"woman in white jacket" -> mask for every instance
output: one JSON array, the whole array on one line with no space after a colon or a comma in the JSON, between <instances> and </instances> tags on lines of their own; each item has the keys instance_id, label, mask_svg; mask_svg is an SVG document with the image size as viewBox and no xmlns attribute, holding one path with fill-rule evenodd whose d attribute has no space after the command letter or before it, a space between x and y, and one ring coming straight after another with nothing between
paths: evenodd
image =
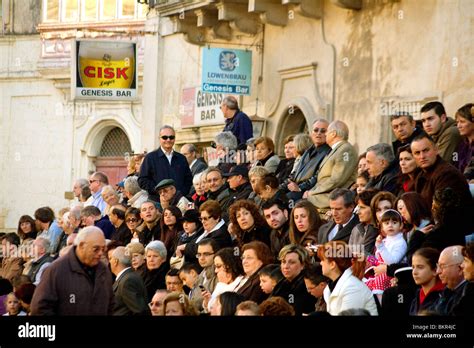
<instances>
[{"instance_id":1,"label":"woman in white jacket","mask_svg":"<svg viewBox=\"0 0 474 348\"><path fill-rule=\"evenodd\" d=\"M372 315L378 315L376 304L372 293L366 285L358 278L354 274L358 275L364 272L364 267L363 256L359 256L354 255L349 246L343 241L333 241L325 244L318 249L318 255L321 261L322 270L323 274L331 280L326 287L323 294L327 307L327 311L332 315L337 315L341 312L348 309L365 309Z\"/></svg>"}]
</instances>

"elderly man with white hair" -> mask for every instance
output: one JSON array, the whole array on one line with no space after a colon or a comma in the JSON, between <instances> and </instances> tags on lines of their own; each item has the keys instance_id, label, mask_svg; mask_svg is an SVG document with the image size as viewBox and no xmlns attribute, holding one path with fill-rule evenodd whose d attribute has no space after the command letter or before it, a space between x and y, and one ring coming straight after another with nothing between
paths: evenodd
<instances>
[{"instance_id":1,"label":"elderly man with white hair","mask_svg":"<svg viewBox=\"0 0 474 348\"><path fill-rule=\"evenodd\" d=\"M38 315L79 316L84 315L112 315L114 296L112 289L112 276L108 268L101 260L105 250L105 240L103 232L96 226L88 226L79 232L75 240L75 244L68 253L49 266L43 274L41 281L35 291L31 304L31 315Z\"/></svg>"},{"instance_id":2,"label":"elderly man with white hair","mask_svg":"<svg viewBox=\"0 0 474 348\"><path fill-rule=\"evenodd\" d=\"M463 261L462 246L458 245L454 246L450 246L444 249L440 254L437 265L437 272L441 281L446 287L443 291L442 295L438 300L435 306L435 311L441 315L452 315L451 311L457 304L463 295L465 287L467 283L465 279L461 265Z\"/></svg>"},{"instance_id":3,"label":"elderly man with white hair","mask_svg":"<svg viewBox=\"0 0 474 348\"><path fill-rule=\"evenodd\" d=\"M115 301L113 315L121 316L124 315L150 315L150 310L147 304L147 293L142 279L138 273L134 272L131 266L131 255L125 247L121 246L109 251L108 259L111 270L116 275L116 279L113 285L113 289L115 297Z\"/></svg>"},{"instance_id":4,"label":"elderly man with white hair","mask_svg":"<svg viewBox=\"0 0 474 348\"><path fill-rule=\"evenodd\" d=\"M138 178L135 176L131 176L125 179L124 186L124 193L128 200L128 206L140 209L142 203L148 200L149 196L147 191L141 189L138 183Z\"/></svg>"}]
</instances>

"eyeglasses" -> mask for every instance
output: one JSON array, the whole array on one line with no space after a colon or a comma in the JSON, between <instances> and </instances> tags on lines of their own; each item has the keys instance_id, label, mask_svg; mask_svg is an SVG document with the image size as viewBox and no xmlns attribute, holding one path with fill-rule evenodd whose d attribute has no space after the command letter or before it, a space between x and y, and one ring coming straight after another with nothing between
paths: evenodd
<instances>
[{"instance_id":1,"label":"eyeglasses","mask_svg":"<svg viewBox=\"0 0 474 348\"><path fill-rule=\"evenodd\" d=\"M162 306L163 304L163 302L158 301L156 302L150 302L149 305L150 307L155 306Z\"/></svg>"},{"instance_id":2,"label":"eyeglasses","mask_svg":"<svg viewBox=\"0 0 474 348\"><path fill-rule=\"evenodd\" d=\"M210 216L208 217L200 217L199 220L202 221L209 221L207 220L214 218Z\"/></svg>"},{"instance_id":3,"label":"eyeglasses","mask_svg":"<svg viewBox=\"0 0 474 348\"><path fill-rule=\"evenodd\" d=\"M214 255L214 253L205 252L203 253L198 253L196 254L196 258L198 258L203 257L201 256L208 257Z\"/></svg>"},{"instance_id":4,"label":"eyeglasses","mask_svg":"<svg viewBox=\"0 0 474 348\"><path fill-rule=\"evenodd\" d=\"M161 139L166 140L174 140L175 138L175 136L173 135L171 136L161 136Z\"/></svg>"},{"instance_id":5,"label":"eyeglasses","mask_svg":"<svg viewBox=\"0 0 474 348\"><path fill-rule=\"evenodd\" d=\"M446 264L441 264L437 263L436 265L437 269L443 270L451 266L458 266L462 263L456 263L450 264L444 265Z\"/></svg>"},{"instance_id":6,"label":"eyeglasses","mask_svg":"<svg viewBox=\"0 0 474 348\"><path fill-rule=\"evenodd\" d=\"M323 128L314 128L313 131L314 133L318 133L325 134L327 131L327 129Z\"/></svg>"},{"instance_id":7,"label":"eyeglasses","mask_svg":"<svg viewBox=\"0 0 474 348\"><path fill-rule=\"evenodd\" d=\"M93 182L97 182L101 180L96 180L98 179L94 180L89 180L89 183L92 184Z\"/></svg>"},{"instance_id":8,"label":"eyeglasses","mask_svg":"<svg viewBox=\"0 0 474 348\"><path fill-rule=\"evenodd\" d=\"M136 218L130 218L125 220L127 221L125 222L138 222L138 219Z\"/></svg>"}]
</instances>

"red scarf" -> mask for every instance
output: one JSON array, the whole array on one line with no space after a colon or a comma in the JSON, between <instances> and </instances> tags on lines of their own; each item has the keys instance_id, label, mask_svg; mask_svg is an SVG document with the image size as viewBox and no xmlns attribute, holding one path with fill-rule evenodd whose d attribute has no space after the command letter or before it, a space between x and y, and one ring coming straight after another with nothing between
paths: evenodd
<instances>
[{"instance_id":1,"label":"red scarf","mask_svg":"<svg viewBox=\"0 0 474 348\"><path fill-rule=\"evenodd\" d=\"M429 290L427 294L424 293L423 288L420 289L419 298L420 302L420 306L423 303L426 298L430 293L435 291L439 291L443 290L445 286L444 285L441 281L442 280L438 280L438 282Z\"/></svg>"}]
</instances>

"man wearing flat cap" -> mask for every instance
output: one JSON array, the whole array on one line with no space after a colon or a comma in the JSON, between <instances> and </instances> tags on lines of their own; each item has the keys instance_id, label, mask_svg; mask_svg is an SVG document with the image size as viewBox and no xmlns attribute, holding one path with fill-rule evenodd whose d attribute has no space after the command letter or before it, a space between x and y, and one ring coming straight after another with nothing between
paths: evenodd
<instances>
[{"instance_id":1,"label":"man wearing flat cap","mask_svg":"<svg viewBox=\"0 0 474 348\"><path fill-rule=\"evenodd\" d=\"M229 197L224 201L222 205L223 211L227 212L230 206L235 202L242 199L247 199L252 191L253 191L248 177L248 169L246 165L242 164L233 167L229 173L223 174L223 178L224 177L228 178L227 182L229 186Z\"/></svg>"},{"instance_id":2,"label":"man wearing flat cap","mask_svg":"<svg viewBox=\"0 0 474 348\"><path fill-rule=\"evenodd\" d=\"M179 208L183 214L186 210L190 201L184 197L182 193L176 189L176 182L172 179L164 179L158 183L155 187L155 194L159 195L160 199L160 204L163 210L170 206L175 206Z\"/></svg>"}]
</instances>

